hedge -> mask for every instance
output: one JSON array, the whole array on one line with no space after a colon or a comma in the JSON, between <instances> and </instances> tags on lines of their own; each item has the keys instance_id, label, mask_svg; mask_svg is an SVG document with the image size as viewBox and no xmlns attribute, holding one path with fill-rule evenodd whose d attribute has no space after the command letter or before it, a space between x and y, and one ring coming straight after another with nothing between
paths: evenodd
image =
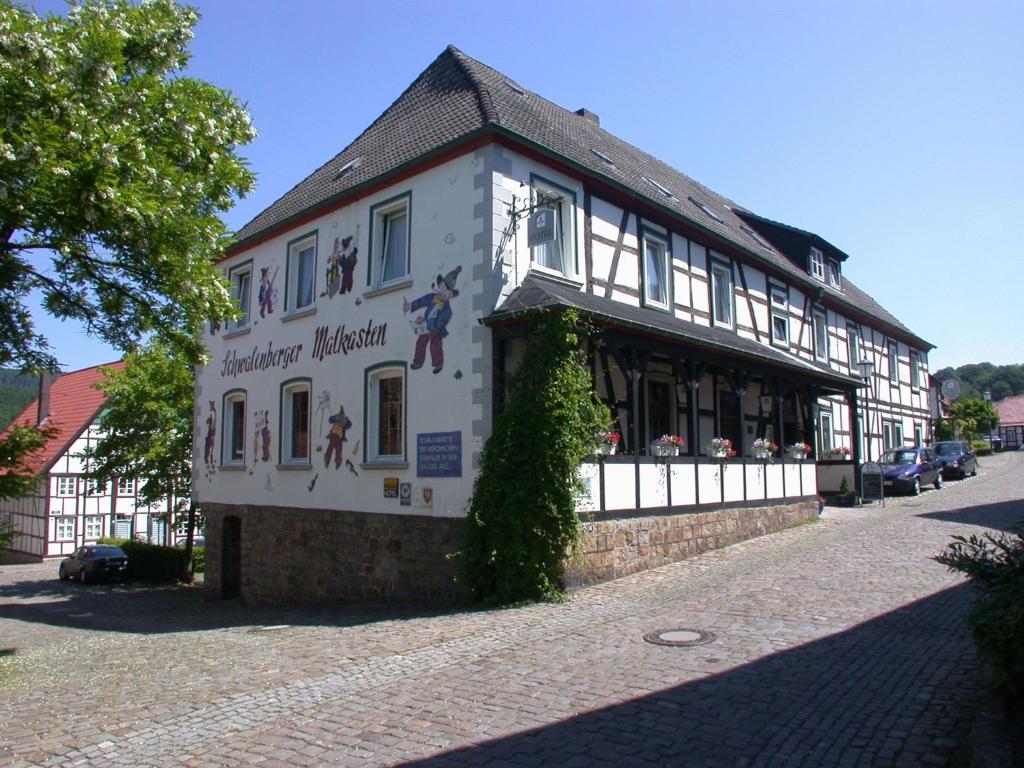
<instances>
[{"instance_id":1,"label":"hedge","mask_svg":"<svg viewBox=\"0 0 1024 768\"><path fill-rule=\"evenodd\" d=\"M97 543L116 545L124 551L128 558L126 578L149 581L166 582L179 580L184 571L185 559L185 550L181 548L164 546L137 541L114 538L102 538Z\"/></svg>"}]
</instances>

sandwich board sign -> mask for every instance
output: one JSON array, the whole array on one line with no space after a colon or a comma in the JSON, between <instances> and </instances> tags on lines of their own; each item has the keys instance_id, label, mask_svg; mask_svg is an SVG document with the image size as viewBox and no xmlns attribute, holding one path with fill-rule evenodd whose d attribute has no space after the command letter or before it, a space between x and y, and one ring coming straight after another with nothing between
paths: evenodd
<instances>
[{"instance_id":1,"label":"sandwich board sign","mask_svg":"<svg viewBox=\"0 0 1024 768\"><path fill-rule=\"evenodd\" d=\"M866 462L861 467L861 498L864 500L877 500L881 501L884 507L884 489L882 468L880 464L873 462Z\"/></svg>"}]
</instances>

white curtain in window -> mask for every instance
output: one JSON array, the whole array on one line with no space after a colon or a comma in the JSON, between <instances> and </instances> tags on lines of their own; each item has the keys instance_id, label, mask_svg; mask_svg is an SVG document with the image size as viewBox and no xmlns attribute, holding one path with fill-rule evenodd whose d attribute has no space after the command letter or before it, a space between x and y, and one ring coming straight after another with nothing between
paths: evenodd
<instances>
[{"instance_id":1,"label":"white curtain in window","mask_svg":"<svg viewBox=\"0 0 1024 768\"><path fill-rule=\"evenodd\" d=\"M715 311L715 322L732 325L731 287L731 276L729 272L723 269L716 268L713 272Z\"/></svg>"},{"instance_id":2,"label":"white curtain in window","mask_svg":"<svg viewBox=\"0 0 1024 768\"><path fill-rule=\"evenodd\" d=\"M296 309L311 305L313 301L314 281L314 247L309 247L300 251L297 257L297 265L296 300L295 305Z\"/></svg>"},{"instance_id":3,"label":"white curtain in window","mask_svg":"<svg viewBox=\"0 0 1024 768\"><path fill-rule=\"evenodd\" d=\"M667 282L665 278L665 261L663 249L659 243L645 240L646 262L647 296L649 300L663 304L667 304L668 300Z\"/></svg>"},{"instance_id":4,"label":"white curtain in window","mask_svg":"<svg viewBox=\"0 0 1024 768\"><path fill-rule=\"evenodd\" d=\"M386 283L401 278L406 274L407 232L407 213L403 211L388 215L386 222L385 241L383 259L382 282Z\"/></svg>"}]
</instances>

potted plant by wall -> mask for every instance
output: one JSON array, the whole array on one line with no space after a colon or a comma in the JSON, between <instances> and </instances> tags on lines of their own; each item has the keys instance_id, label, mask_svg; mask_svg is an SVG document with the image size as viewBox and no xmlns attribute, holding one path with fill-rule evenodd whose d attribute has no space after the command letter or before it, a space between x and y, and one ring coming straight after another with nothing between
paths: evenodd
<instances>
[{"instance_id":1,"label":"potted plant by wall","mask_svg":"<svg viewBox=\"0 0 1024 768\"><path fill-rule=\"evenodd\" d=\"M832 460L848 460L850 456L850 452L849 448L838 446L829 450L829 458Z\"/></svg>"},{"instance_id":2,"label":"potted plant by wall","mask_svg":"<svg viewBox=\"0 0 1024 768\"><path fill-rule=\"evenodd\" d=\"M754 440L752 446L752 450L754 458L764 461L772 461L778 449L778 445L766 438L759 438Z\"/></svg>"},{"instance_id":3,"label":"potted plant by wall","mask_svg":"<svg viewBox=\"0 0 1024 768\"><path fill-rule=\"evenodd\" d=\"M804 460L810 452L810 446L802 442L798 443L795 443L787 447L787 451L791 458L798 460Z\"/></svg>"},{"instance_id":4,"label":"potted plant by wall","mask_svg":"<svg viewBox=\"0 0 1024 768\"><path fill-rule=\"evenodd\" d=\"M651 442L649 453L653 456L664 457L678 456L680 450L685 447L685 440L677 435L665 434Z\"/></svg>"},{"instance_id":5,"label":"potted plant by wall","mask_svg":"<svg viewBox=\"0 0 1024 768\"><path fill-rule=\"evenodd\" d=\"M598 435L598 441L596 451L597 455L615 455L621 436L616 431L606 431Z\"/></svg>"},{"instance_id":6,"label":"potted plant by wall","mask_svg":"<svg viewBox=\"0 0 1024 768\"><path fill-rule=\"evenodd\" d=\"M724 460L735 456L736 452L732 446L731 440L727 438L714 437L706 447L708 455L713 458Z\"/></svg>"},{"instance_id":7,"label":"potted plant by wall","mask_svg":"<svg viewBox=\"0 0 1024 768\"><path fill-rule=\"evenodd\" d=\"M856 501L856 497L851 490L848 479L844 474L835 499L836 506L853 507Z\"/></svg>"}]
</instances>

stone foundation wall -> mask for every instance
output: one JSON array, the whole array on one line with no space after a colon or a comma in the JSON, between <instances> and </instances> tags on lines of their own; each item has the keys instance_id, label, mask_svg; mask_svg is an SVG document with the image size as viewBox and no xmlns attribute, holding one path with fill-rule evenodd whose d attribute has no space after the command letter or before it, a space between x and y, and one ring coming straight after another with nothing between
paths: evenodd
<instances>
[{"instance_id":1,"label":"stone foundation wall","mask_svg":"<svg viewBox=\"0 0 1024 768\"><path fill-rule=\"evenodd\" d=\"M454 582L455 564L447 557L456 547L462 519L241 505L204 504L206 548L205 594L209 600L222 598L222 552L223 519L230 514L241 519L241 569L240 598L248 604L336 602L359 603L390 602L451 602L463 596Z\"/></svg>"},{"instance_id":2,"label":"stone foundation wall","mask_svg":"<svg viewBox=\"0 0 1024 768\"><path fill-rule=\"evenodd\" d=\"M585 523L580 558L567 564L566 586L572 588L620 577L673 562L707 551L783 529L792 525L817 518L819 510L816 501L802 501L785 504L759 507L731 508L699 513L629 518Z\"/></svg>"}]
</instances>

